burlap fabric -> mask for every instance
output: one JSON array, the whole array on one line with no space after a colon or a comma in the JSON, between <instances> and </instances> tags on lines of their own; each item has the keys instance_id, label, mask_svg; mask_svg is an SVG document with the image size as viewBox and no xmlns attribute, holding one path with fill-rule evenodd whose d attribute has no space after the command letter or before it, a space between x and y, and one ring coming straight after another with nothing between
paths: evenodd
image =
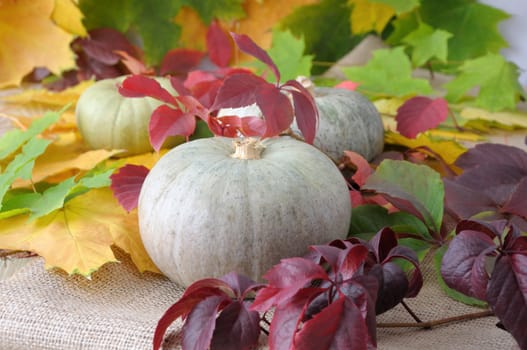
<instances>
[{"instance_id":1,"label":"burlap fabric","mask_svg":"<svg viewBox=\"0 0 527 350\"><path fill-rule=\"evenodd\" d=\"M126 258L119 264L108 264L93 275L91 280L76 276L68 276L58 271L45 271L41 258L32 258L28 263L7 279L0 280L0 350L39 349L59 350L82 349L111 350L150 349L156 322L167 308L178 299L184 290L160 275L148 273L140 274ZM495 326L496 317L478 319L441 326L428 330L408 328L400 329L378 329L379 349L403 349L408 350L441 349L516 349L515 342L509 334ZM425 285L418 297L406 301L424 321L448 317L481 310L454 302L442 294L435 283L431 269L428 264L425 268ZM412 322L411 318L401 306L379 316L378 322ZM181 324L176 323L171 329L164 349L177 349Z\"/></svg>"}]
</instances>

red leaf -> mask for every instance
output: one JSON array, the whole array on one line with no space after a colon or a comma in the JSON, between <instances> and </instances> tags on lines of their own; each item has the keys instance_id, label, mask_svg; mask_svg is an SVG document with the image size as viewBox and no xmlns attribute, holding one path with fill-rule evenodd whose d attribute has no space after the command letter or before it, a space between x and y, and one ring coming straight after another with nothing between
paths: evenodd
<instances>
[{"instance_id":1,"label":"red leaf","mask_svg":"<svg viewBox=\"0 0 527 350\"><path fill-rule=\"evenodd\" d=\"M148 96L172 105L177 105L175 98L164 88L154 79L146 76L140 75L133 75L126 78L118 89L120 94L126 97L143 97Z\"/></svg>"},{"instance_id":2,"label":"red leaf","mask_svg":"<svg viewBox=\"0 0 527 350\"><path fill-rule=\"evenodd\" d=\"M391 250L398 245L397 237L394 231L390 227L385 227L375 234L369 241L369 243L372 247L378 263L382 263L389 255Z\"/></svg>"},{"instance_id":3,"label":"red leaf","mask_svg":"<svg viewBox=\"0 0 527 350\"><path fill-rule=\"evenodd\" d=\"M292 95L294 106L294 111L297 124L306 142L312 144L315 138L316 134L318 119L318 110L314 100L307 90L304 92L293 90L289 90ZM291 81L288 83L297 82L295 81ZM301 84L297 83L300 87Z\"/></svg>"},{"instance_id":4,"label":"red leaf","mask_svg":"<svg viewBox=\"0 0 527 350\"><path fill-rule=\"evenodd\" d=\"M87 56L92 58L103 64L108 65L113 65L117 64L120 60L120 56L113 52L115 51L106 44L94 40L88 39L80 39L80 44L82 47L84 52Z\"/></svg>"},{"instance_id":5,"label":"red leaf","mask_svg":"<svg viewBox=\"0 0 527 350\"><path fill-rule=\"evenodd\" d=\"M256 96L256 102L264 117L266 124L266 130L263 137L271 137L279 135L283 131L290 127L294 117L294 113L289 98L280 92L280 90L271 84L266 83L257 87Z\"/></svg>"},{"instance_id":6,"label":"red leaf","mask_svg":"<svg viewBox=\"0 0 527 350\"><path fill-rule=\"evenodd\" d=\"M367 247L361 244L356 244L349 248L341 251L339 258L338 266L337 270L342 276L344 280L348 279L354 276L363 266L367 256L368 256L368 251Z\"/></svg>"},{"instance_id":7,"label":"red leaf","mask_svg":"<svg viewBox=\"0 0 527 350\"><path fill-rule=\"evenodd\" d=\"M110 187L113 193L123 208L129 212L138 206L138 200L142 185L149 172L149 169L143 166L127 164L119 169L119 171L110 176L111 181L111 185Z\"/></svg>"},{"instance_id":8,"label":"red leaf","mask_svg":"<svg viewBox=\"0 0 527 350\"><path fill-rule=\"evenodd\" d=\"M156 151L160 150L167 137L176 135L189 136L195 131L196 121L194 114L184 112L178 109L174 109L166 105L162 105L156 108L152 114L149 125L149 135L152 146Z\"/></svg>"},{"instance_id":9,"label":"red leaf","mask_svg":"<svg viewBox=\"0 0 527 350\"><path fill-rule=\"evenodd\" d=\"M294 344L296 349L310 350L311 349L329 349L364 350L368 349L368 330L365 321L359 308L350 300L346 297L340 297L304 324L301 330L296 334Z\"/></svg>"},{"instance_id":10,"label":"red leaf","mask_svg":"<svg viewBox=\"0 0 527 350\"><path fill-rule=\"evenodd\" d=\"M259 291L253 304L251 309L259 311L266 310L272 305L278 305L289 299L313 280L318 279L328 280L328 276L322 267L307 259L301 258L290 258L286 259L282 259L280 263L271 268L263 277L269 281L268 286Z\"/></svg>"},{"instance_id":11,"label":"red leaf","mask_svg":"<svg viewBox=\"0 0 527 350\"><path fill-rule=\"evenodd\" d=\"M147 68L143 62L127 53L127 51L117 50L112 51L121 57L121 61L126 67L131 74L138 75L154 75L155 71L151 68Z\"/></svg>"},{"instance_id":12,"label":"red leaf","mask_svg":"<svg viewBox=\"0 0 527 350\"><path fill-rule=\"evenodd\" d=\"M213 105L214 102L219 90L223 83L221 80L215 79L217 80L204 81L197 83L191 88L192 94L204 107L209 108Z\"/></svg>"},{"instance_id":13,"label":"red leaf","mask_svg":"<svg viewBox=\"0 0 527 350\"><path fill-rule=\"evenodd\" d=\"M352 81L346 80L347 81L343 81L336 85L335 84L335 88L339 88L348 90L355 91L356 89L360 84Z\"/></svg>"},{"instance_id":14,"label":"red leaf","mask_svg":"<svg viewBox=\"0 0 527 350\"><path fill-rule=\"evenodd\" d=\"M263 285L257 283L246 276L233 272L231 272L221 277L220 280L226 283L232 290L237 298L243 297L243 294L250 290L258 287Z\"/></svg>"},{"instance_id":15,"label":"red leaf","mask_svg":"<svg viewBox=\"0 0 527 350\"><path fill-rule=\"evenodd\" d=\"M260 332L260 325L259 327L260 318L259 313L255 311L249 311L244 302L237 301L230 304L225 307L217 319L211 343L211 349L220 350L225 350L238 349L242 350L255 349L258 343Z\"/></svg>"},{"instance_id":16,"label":"red leaf","mask_svg":"<svg viewBox=\"0 0 527 350\"><path fill-rule=\"evenodd\" d=\"M232 43L231 39L226 32L222 29L217 20L214 20L210 25L207 32L206 37L207 50L210 58L213 63L220 67L226 67L229 63L231 59L233 54L233 50Z\"/></svg>"},{"instance_id":17,"label":"red leaf","mask_svg":"<svg viewBox=\"0 0 527 350\"><path fill-rule=\"evenodd\" d=\"M243 52L256 58L266 64L273 72L275 76L278 84L280 81L280 75L279 71L277 67L267 52L260 47L248 36L243 34L239 35L234 33L230 33L239 49Z\"/></svg>"},{"instance_id":18,"label":"red leaf","mask_svg":"<svg viewBox=\"0 0 527 350\"><path fill-rule=\"evenodd\" d=\"M251 137L258 137L262 136L265 132L266 128L266 121L259 117L245 117L241 119L241 131L244 136Z\"/></svg>"},{"instance_id":19,"label":"red leaf","mask_svg":"<svg viewBox=\"0 0 527 350\"><path fill-rule=\"evenodd\" d=\"M194 68L199 65L199 64L205 55L206 54L200 51L182 48L177 48L171 50L164 56L160 65L160 75L184 75L191 71Z\"/></svg>"},{"instance_id":20,"label":"red leaf","mask_svg":"<svg viewBox=\"0 0 527 350\"><path fill-rule=\"evenodd\" d=\"M215 327L217 314L221 306L226 302L230 302L230 299L223 295L219 296L215 295L207 298L196 304L186 319L185 323L182 328L182 346L184 349L197 350L205 350L209 349L213 333Z\"/></svg>"},{"instance_id":21,"label":"red leaf","mask_svg":"<svg viewBox=\"0 0 527 350\"><path fill-rule=\"evenodd\" d=\"M223 108L236 108L250 105L256 102L256 97L255 93L258 87L272 84L267 83L264 79L252 74L241 73L237 73L227 77L219 90L214 103L211 109L216 110Z\"/></svg>"},{"instance_id":22,"label":"red leaf","mask_svg":"<svg viewBox=\"0 0 527 350\"><path fill-rule=\"evenodd\" d=\"M487 299L492 309L507 331L510 332L517 342L520 349L527 349L527 332L525 332L527 321L527 254L524 250L523 254L516 254L501 256L497 261L490 280L487 292Z\"/></svg>"},{"instance_id":23,"label":"red leaf","mask_svg":"<svg viewBox=\"0 0 527 350\"><path fill-rule=\"evenodd\" d=\"M339 257L342 251L342 249L329 245L313 245L308 248L311 250L312 254L310 257L313 258L316 263L321 264L324 260L331 267L333 272L337 274L338 263Z\"/></svg>"},{"instance_id":24,"label":"red leaf","mask_svg":"<svg viewBox=\"0 0 527 350\"><path fill-rule=\"evenodd\" d=\"M202 82L206 82L218 80L218 79L215 75L210 72L205 71L201 70L195 70L193 71L188 73L188 74L184 82L184 86L189 90L193 90L191 89L197 84Z\"/></svg>"},{"instance_id":25,"label":"red leaf","mask_svg":"<svg viewBox=\"0 0 527 350\"><path fill-rule=\"evenodd\" d=\"M367 179L373 172L373 170L366 159L359 154L355 152L351 151L344 151L344 154L348 161L349 161L355 165L356 169L355 173L352 177L353 181L360 187L364 185Z\"/></svg>"},{"instance_id":26,"label":"red leaf","mask_svg":"<svg viewBox=\"0 0 527 350\"><path fill-rule=\"evenodd\" d=\"M406 101L398 110L395 118L397 122L397 131L405 137L414 138L421 132L434 128L447 118L448 114L448 104L445 99L441 98L432 99L427 97L417 96Z\"/></svg>"},{"instance_id":27,"label":"red leaf","mask_svg":"<svg viewBox=\"0 0 527 350\"><path fill-rule=\"evenodd\" d=\"M155 331L153 341L153 349L156 350L160 348L167 329L174 321L180 317L184 317L200 302L211 296L223 296L224 292L218 288L215 287L213 282L205 281L201 280L188 287L182 297L165 312L158 322Z\"/></svg>"},{"instance_id":28,"label":"red leaf","mask_svg":"<svg viewBox=\"0 0 527 350\"><path fill-rule=\"evenodd\" d=\"M182 96L185 95L189 95L191 94L190 90L185 87L184 83L180 77L177 77L171 76L170 79L171 84L174 89L178 94Z\"/></svg>"},{"instance_id":29,"label":"red leaf","mask_svg":"<svg viewBox=\"0 0 527 350\"><path fill-rule=\"evenodd\" d=\"M500 211L502 212L509 213L527 218L527 195L526 197L527 189L527 175L517 184L511 195L509 199L502 207Z\"/></svg>"}]
</instances>

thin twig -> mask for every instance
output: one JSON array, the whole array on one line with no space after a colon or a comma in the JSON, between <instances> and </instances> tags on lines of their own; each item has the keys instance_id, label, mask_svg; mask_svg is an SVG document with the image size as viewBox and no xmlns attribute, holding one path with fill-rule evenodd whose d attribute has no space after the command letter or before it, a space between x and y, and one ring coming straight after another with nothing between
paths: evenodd
<instances>
[{"instance_id":1,"label":"thin twig","mask_svg":"<svg viewBox=\"0 0 527 350\"><path fill-rule=\"evenodd\" d=\"M430 329L437 326L445 324L463 321L486 317L495 315L491 310L486 310L484 311L478 312L450 317L442 319L434 320L425 322L407 323L402 322L400 323L378 323L376 328L419 328Z\"/></svg>"},{"instance_id":2,"label":"thin twig","mask_svg":"<svg viewBox=\"0 0 527 350\"><path fill-rule=\"evenodd\" d=\"M414 320L418 323L423 323L422 321L404 301L405 300L401 300L401 303L406 310Z\"/></svg>"}]
</instances>

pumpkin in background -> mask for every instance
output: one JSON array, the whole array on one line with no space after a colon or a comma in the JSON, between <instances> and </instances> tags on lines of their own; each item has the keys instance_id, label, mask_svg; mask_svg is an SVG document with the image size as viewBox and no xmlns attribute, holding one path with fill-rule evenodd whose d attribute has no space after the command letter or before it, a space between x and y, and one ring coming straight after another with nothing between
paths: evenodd
<instances>
[{"instance_id":1,"label":"pumpkin in background","mask_svg":"<svg viewBox=\"0 0 527 350\"><path fill-rule=\"evenodd\" d=\"M163 103L150 97L134 98L124 97L118 91L117 87L127 76L115 78L99 80L83 92L76 105L76 116L78 128L86 144L93 149L121 149L126 150L125 155L144 153L153 150L149 139L148 126L152 112ZM172 94L176 94L168 79L157 76L157 81ZM184 137L175 137L168 140L166 146L171 147L184 141Z\"/></svg>"},{"instance_id":2,"label":"pumpkin in background","mask_svg":"<svg viewBox=\"0 0 527 350\"><path fill-rule=\"evenodd\" d=\"M326 243L334 239L346 238L351 216L351 204L347 185L339 170L328 157L311 145L286 137L277 137L260 141L249 139L235 141L229 138L216 137L192 141L176 147L163 156L149 173L141 189L138 213L141 237L149 255L162 272L175 282L186 286L199 279L220 276L232 271L245 274L255 280L262 280L262 274L283 258L304 255L308 245Z\"/></svg>"},{"instance_id":3,"label":"pumpkin in background","mask_svg":"<svg viewBox=\"0 0 527 350\"><path fill-rule=\"evenodd\" d=\"M376 108L366 97L358 92L345 89L320 87L315 87L313 93L319 113L319 122L314 144L336 161L342 157L345 150L356 152L368 160L372 160L383 151L384 143L384 128L381 117Z\"/></svg>"}]
</instances>

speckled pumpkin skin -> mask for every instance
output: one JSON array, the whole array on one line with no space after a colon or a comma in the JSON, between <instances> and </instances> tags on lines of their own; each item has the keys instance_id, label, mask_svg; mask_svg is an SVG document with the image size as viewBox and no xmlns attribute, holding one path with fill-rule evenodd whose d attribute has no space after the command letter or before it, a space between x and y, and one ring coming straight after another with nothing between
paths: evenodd
<instances>
[{"instance_id":1,"label":"speckled pumpkin skin","mask_svg":"<svg viewBox=\"0 0 527 350\"><path fill-rule=\"evenodd\" d=\"M320 118L314 144L335 160L342 158L344 149L361 154L366 160L371 160L382 152L384 145L384 128L381 117L373 104L364 96L357 92L344 89L316 87L314 91L315 100L319 110Z\"/></svg>"},{"instance_id":2,"label":"speckled pumpkin skin","mask_svg":"<svg viewBox=\"0 0 527 350\"><path fill-rule=\"evenodd\" d=\"M218 277L234 270L260 281L264 273L283 258L306 254L308 245L326 243L334 239L346 237L351 219L351 204L347 186L339 170L327 156L308 144L285 137L261 141L265 148L259 160L241 160L230 157L234 150L232 139L217 137L197 140L178 146L166 154L153 168L144 182L139 199L139 221L141 236L146 249L153 261L166 276L185 287L201 278Z\"/></svg>"},{"instance_id":3,"label":"speckled pumpkin skin","mask_svg":"<svg viewBox=\"0 0 527 350\"><path fill-rule=\"evenodd\" d=\"M144 153L153 150L149 140L148 126L152 112L163 103L149 97L141 98L133 98L125 97L119 94L117 86L127 77L123 76L118 78L99 80L83 92L76 105L76 117L78 128L86 144L93 149L121 149L127 151L121 155L128 155ZM155 78L165 88L175 94L168 80L164 78ZM169 139L165 146L171 147L185 140L181 137Z\"/></svg>"}]
</instances>

